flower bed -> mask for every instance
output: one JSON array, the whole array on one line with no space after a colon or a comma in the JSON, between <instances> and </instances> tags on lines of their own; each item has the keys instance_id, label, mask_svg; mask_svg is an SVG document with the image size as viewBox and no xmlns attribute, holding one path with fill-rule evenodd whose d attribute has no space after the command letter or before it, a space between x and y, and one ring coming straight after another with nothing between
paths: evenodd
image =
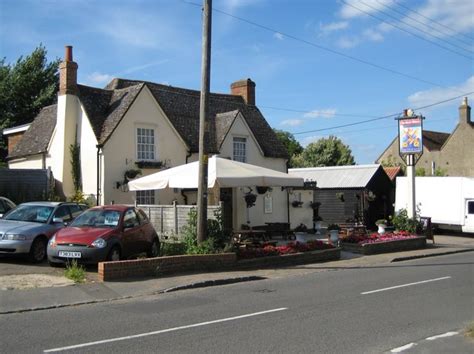
<instances>
[{"instance_id":1,"label":"flower bed","mask_svg":"<svg viewBox=\"0 0 474 354\"><path fill-rule=\"evenodd\" d=\"M353 235L345 237L341 239L341 244L344 250L356 253L369 254L385 253L417 249L426 247L426 238L422 236L417 236L403 231L398 232L388 233L381 235L375 233L370 235Z\"/></svg>"},{"instance_id":2,"label":"flower bed","mask_svg":"<svg viewBox=\"0 0 474 354\"><path fill-rule=\"evenodd\" d=\"M265 244L261 247L240 249L236 252L239 259L249 259L261 257L271 256L275 256L299 253L320 250L332 249L335 247L318 240L313 240L306 243L296 242L290 242L286 245L282 246L274 246L270 244Z\"/></svg>"}]
</instances>

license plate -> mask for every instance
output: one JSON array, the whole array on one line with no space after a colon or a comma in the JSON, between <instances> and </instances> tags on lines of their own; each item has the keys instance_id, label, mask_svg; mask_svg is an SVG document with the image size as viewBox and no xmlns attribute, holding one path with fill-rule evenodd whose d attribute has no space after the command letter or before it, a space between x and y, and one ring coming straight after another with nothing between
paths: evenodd
<instances>
[{"instance_id":1,"label":"license plate","mask_svg":"<svg viewBox=\"0 0 474 354\"><path fill-rule=\"evenodd\" d=\"M59 255L60 257L71 258L81 258L81 252L63 251L59 251Z\"/></svg>"}]
</instances>

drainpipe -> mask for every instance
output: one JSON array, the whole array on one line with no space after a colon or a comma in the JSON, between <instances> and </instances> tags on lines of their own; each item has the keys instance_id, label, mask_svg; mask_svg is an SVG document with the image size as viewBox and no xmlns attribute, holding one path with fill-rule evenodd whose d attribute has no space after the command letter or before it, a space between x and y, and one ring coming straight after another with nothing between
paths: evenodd
<instances>
[{"instance_id":1,"label":"drainpipe","mask_svg":"<svg viewBox=\"0 0 474 354\"><path fill-rule=\"evenodd\" d=\"M100 185L101 181L100 168L100 157L101 149L103 148L103 144L98 144L97 146L96 144L97 152L96 162L97 164L97 184L96 201L96 205L99 205L100 203L101 191Z\"/></svg>"}]
</instances>

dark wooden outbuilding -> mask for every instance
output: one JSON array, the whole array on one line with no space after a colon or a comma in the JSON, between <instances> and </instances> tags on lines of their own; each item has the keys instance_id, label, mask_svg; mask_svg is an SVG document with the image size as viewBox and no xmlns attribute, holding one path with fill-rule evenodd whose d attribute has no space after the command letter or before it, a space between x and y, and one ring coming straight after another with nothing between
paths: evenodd
<instances>
[{"instance_id":1,"label":"dark wooden outbuilding","mask_svg":"<svg viewBox=\"0 0 474 354\"><path fill-rule=\"evenodd\" d=\"M343 166L312 168L289 169L289 174L300 176L308 180L316 181L316 188L313 195L314 201L320 203L318 213L326 225L333 223L338 224L357 221L362 222L369 228L375 228L375 221L379 219L386 219L393 214L394 192L394 184L380 165L355 165L353 166Z\"/></svg>"}]
</instances>

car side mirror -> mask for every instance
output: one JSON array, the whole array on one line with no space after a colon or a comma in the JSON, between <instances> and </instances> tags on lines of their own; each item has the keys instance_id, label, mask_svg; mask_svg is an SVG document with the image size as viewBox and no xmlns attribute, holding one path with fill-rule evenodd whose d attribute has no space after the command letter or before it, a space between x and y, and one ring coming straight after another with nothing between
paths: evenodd
<instances>
[{"instance_id":1,"label":"car side mirror","mask_svg":"<svg viewBox=\"0 0 474 354\"><path fill-rule=\"evenodd\" d=\"M66 224L63 219L63 218L58 217L54 217L53 219L53 223L58 224L56 223Z\"/></svg>"}]
</instances>

